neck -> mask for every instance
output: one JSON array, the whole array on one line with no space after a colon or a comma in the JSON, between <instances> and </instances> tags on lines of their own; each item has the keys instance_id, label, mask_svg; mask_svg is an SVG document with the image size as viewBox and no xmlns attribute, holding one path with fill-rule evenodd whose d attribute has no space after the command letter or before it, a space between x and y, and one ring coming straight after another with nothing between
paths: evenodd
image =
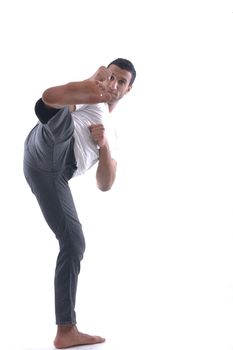
<instances>
[{"instance_id":1,"label":"neck","mask_svg":"<svg viewBox=\"0 0 233 350\"><path fill-rule=\"evenodd\" d=\"M118 102L114 102L112 103L108 103L109 112L111 113L112 111L115 107L117 103Z\"/></svg>"}]
</instances>

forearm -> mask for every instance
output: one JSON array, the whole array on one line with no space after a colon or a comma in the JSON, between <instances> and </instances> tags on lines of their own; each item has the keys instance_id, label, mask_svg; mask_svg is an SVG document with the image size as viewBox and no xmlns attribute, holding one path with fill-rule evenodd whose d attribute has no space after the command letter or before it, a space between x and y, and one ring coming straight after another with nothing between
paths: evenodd
<instances>
[{"instance_id":1,"label":"forearm","mask_svg":"<svg viewBox=\"0 0 233 350\"><path fill-rule=\"evenodd\" d=\"M107 142L104 146L99 149L99 160L98 167L96 173L97 187L102 191L106 191L110 190L115 180L116 174L116 169L117 165L116 161L112 159L108 144Z\"/></svg>"}]
</instances>

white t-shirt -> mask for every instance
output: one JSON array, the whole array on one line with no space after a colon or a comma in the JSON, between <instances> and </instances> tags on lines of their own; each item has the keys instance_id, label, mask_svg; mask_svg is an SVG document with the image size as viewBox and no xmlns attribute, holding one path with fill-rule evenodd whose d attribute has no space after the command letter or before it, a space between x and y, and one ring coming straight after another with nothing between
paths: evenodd
<instances>
[{"instance_id":1,"label":"white t-shirt","mask_svg":"<svg viewBox=\"0 0 233 350\"><path fill-rule=\"evenodd\" d=\"M73 177L82 174L89 169L98 161L99 157L99 148L97 144L93 141L89 128L90 124L103 124L105 128L105 132L109 145L112 158L116 160L116 132L114 128L108 108L108 105L104 103L98 103L100 104L82 105L76 105L76 111L71 113L74 123L74 151L77 164L77 169L73 175Z\"/></svg>"}]
</instances>

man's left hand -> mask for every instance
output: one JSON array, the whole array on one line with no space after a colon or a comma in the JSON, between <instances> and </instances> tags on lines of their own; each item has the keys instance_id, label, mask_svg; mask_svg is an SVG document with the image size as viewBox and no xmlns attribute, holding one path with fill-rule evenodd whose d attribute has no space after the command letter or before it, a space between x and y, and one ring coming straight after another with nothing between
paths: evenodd
<instances>
[{"instance_id":1,"label":"man's left hand","mask_svg":"<svg viewBox=\"0 0 233 350\"><path fill-rule=\"evenodd\" d=\"M91 124L89 127L90 132L92 137L94 141L100 148L106 145L107 141L105 134L105 129L103 125L104 124Z\"/></svg>"}]
</instances>

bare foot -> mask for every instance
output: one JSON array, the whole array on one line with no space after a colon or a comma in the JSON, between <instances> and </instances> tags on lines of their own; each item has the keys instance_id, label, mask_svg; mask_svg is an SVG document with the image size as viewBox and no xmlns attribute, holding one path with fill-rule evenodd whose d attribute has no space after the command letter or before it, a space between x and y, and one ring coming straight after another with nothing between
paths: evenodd
<instances>
[{"instance_id":1,"label":"bare foot","mask_svg":"<svg viewBox=\"0 0 233 350\"><path fill-rule=\"evenodd\" d=\"M105 339L101 337L97 336L93 336L83 333L79 332L76 326L72 325L68 325L70 326L58 326L57 334L55 339L54 342L54 346L58 349L68 348L71 347L83 345L87 345L101 343L105 341Z\"/></svg>"},{"instance_id":2,"label":"bare foot","mask_svg":"<svg viewBox=\"0 0 233 350\"><path fill-rule=\"evenodd\" d=\"M54 108L60 108L60 106L66 105L87 104L91 104L111 101L113 97L111 93L107 92L107 90L103 82L97 81L93 81L89 79L79 82L72 82L65 85L58 86L52 87L44 91L42 98L46 104L53 106L58 106Z\"/></svg>"},{"instance_id":3,"label":"bare foot","mask_svg":"<svg viewBox=\"0 0 233 350\"><path fill-rule=\"evenodd\" d=\"M73 84L71 91L71 94L73 89L75 95L77 96L77 101L82 104L90 104L94 103L107 102L111 100L113 96L108 92L107 93L106 88L103 83L104 82L97 81L93 81L90 79L86 79L88 80L80 81L82 82L70 83Z\"/></svg>"}]
</instances>

